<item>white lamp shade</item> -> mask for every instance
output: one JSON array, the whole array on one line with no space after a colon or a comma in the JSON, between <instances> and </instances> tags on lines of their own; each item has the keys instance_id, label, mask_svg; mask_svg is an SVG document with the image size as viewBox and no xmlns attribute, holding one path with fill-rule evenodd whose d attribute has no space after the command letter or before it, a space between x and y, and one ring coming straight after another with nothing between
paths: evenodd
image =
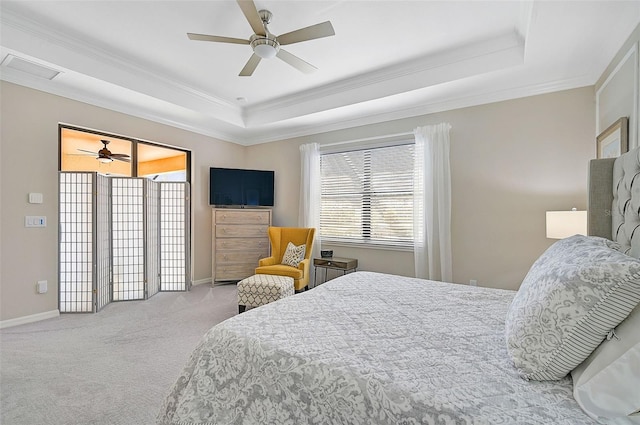
<instances>
[{"instance_id":1,"label":"white lamp shade","mask_svg":"<svg viewBox=\"0 0 640 425\"><path fill-rule=\"evenodd\" d=\"M553 239L561 239L572 236L576 234L586 235L587 231L587 211L546 211L546 237Z\"/></svg>"}]
</instances>

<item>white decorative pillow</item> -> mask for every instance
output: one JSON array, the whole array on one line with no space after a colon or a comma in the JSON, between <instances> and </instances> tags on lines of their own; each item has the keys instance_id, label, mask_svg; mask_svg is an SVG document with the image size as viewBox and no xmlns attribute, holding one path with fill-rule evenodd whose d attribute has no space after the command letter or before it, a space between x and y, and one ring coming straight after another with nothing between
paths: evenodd
<instances>
[{"instance_id":1,"label":"white decorative pillow","mask_svg":"<svg viewBox=\"0 0 640 425\"><path fill-rule=\"evenodd\" d=\"M508 352L521 376L528 380L552 380L561 379L588 357L614 327L624 320L640 300L640 261L615 250L620 245L603 238L576 235L557 242L544 252L532 266L525 278L508 311L505 325Z\"/></svg>"},{"instance_id":2,"label":"white decorative pillow","mask_svg":"<svg viewBox=\"0 0 640 425\"><path fill-rule=\"evenodd\" d=\"M295 246L292 242L289 242L286 249L285 253L282 259L281 264L288 265L294 267L298 267L298 264L304 259L306 251L306 247L304 244L299 246Z\"/></svg>"},{"instance_id":3,"label":"white decorative pillow","mask_svg":"<svg viewBox=\"0 0 640 425\"><path fill-rule=\"evenodd\" d=\"M640 303L632 312L585 361L571 372L573 380L574 396L576 400L586 413L595 419L602 421L606 421L626 419L627 423L640 423L640 413L630 417L634 412L640 412Z\"/></svg>"}]
</instances>

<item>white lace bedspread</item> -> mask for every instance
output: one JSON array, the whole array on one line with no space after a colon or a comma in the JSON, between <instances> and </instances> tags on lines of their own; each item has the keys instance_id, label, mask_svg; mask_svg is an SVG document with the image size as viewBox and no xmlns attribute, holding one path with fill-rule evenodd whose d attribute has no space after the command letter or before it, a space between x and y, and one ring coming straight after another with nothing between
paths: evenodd
<instances>
[{"instance_id":1,"label":"white lace bedspread","mask_svg":"<svg viewBox=\"0 0 640 425\"><path fill-rule=\"evenodd\" d=\"M519 377L506 352L503 321L515 292L472 287L359 271L331 281L314 289L244 313L213 327L195 350L164 404L158 418L160 424L548 424L585 424L594 423L579 407L573 398L570 378L552 382L526 382Z\"/></svg>"}]
</instances>

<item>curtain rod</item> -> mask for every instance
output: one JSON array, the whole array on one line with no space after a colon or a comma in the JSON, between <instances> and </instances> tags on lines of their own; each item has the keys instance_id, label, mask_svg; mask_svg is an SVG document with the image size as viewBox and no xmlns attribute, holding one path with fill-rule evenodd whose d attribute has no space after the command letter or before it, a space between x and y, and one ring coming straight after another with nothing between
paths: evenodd
<instances>
[{"instance_id":1,"label":"curtain rod","mask_svg":"<svg viewBox=\"0 0 640 425\"><path fill-rule=\"evenodd\" d=\"M320 147L327 147L343 145L369 141L379 140L389 138L404 136L413 135L414 133L412 130L411 132L407 132L371 137L358 139L346 141L330 143L326 144L321 144Z\"/></svg>"}]
</instances>

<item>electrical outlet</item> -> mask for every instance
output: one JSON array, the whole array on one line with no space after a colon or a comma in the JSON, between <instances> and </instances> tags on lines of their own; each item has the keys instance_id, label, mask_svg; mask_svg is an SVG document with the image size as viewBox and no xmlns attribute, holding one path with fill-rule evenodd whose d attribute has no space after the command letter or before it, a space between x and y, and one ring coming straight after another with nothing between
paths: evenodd
<instances>
[{"instance_id":1,"label":"electrical outlet","mask_svg":"<svg viewBox=\"0 0 640 425\"><path fill-rule=\"evenodd\" d=\"M48 282L47 280L37 281L36 289L38 294L43 294L47 292L48 288Z\"/></svg>"},{"instance_id":2,"label":"electrical outlet","mask_svg":"<svg viewBox=\"0 0 640 425\"><path fill-rule=\"evenodd\" d=\"M469 285L472 286L477 286L477 280L473 279L472 278L469 282Z\"/></svg>"}]
</instances>

